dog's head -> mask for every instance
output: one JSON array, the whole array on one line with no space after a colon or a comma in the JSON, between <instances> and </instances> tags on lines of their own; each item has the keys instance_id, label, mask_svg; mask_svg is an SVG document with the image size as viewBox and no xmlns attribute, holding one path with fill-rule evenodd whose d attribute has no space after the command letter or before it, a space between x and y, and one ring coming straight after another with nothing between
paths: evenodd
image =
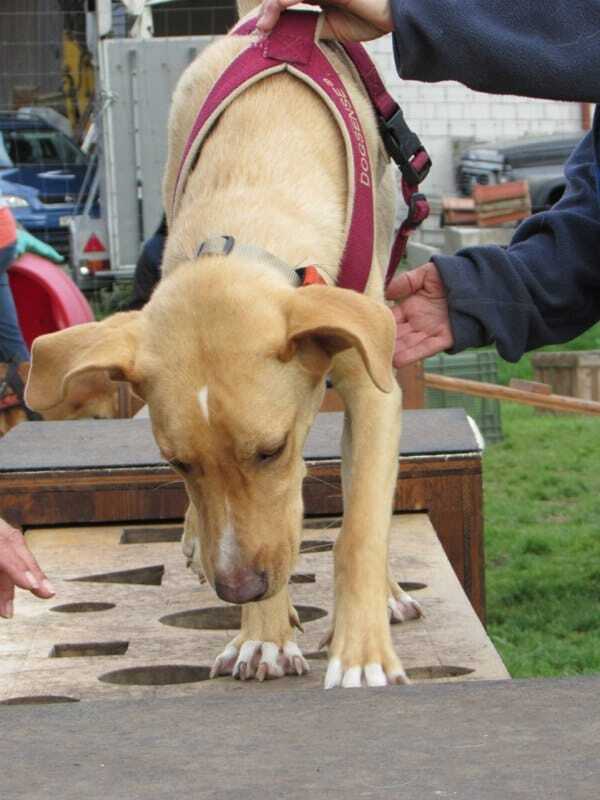
<instances>
[{"instance_id":1,"label":"dog's head","mask_svg":"<svg viewBox=\"0 0 600 800\"><path fill-rule=\"evenodd\" d=\"M130 381L135 392L148 402L154 434L163 455L182 476L195 511L204 572L221 597L232 602L246 602L275 594L285 585L299 549L302 515L303 445L311 423L319 407L332 357L344 349L356 348L372 381L384 392L392 389L393 316L384 306L354 292L323 286L295 289L270 275L249 276L247 266L236 264L233 256L183 264L161 282L143 311L118 314L101 323L83 325L36 340L26 396L29 407L41 411L61 401L76 378L96 370L106 370L113 379Z\"/></svg>"}]
</instances>

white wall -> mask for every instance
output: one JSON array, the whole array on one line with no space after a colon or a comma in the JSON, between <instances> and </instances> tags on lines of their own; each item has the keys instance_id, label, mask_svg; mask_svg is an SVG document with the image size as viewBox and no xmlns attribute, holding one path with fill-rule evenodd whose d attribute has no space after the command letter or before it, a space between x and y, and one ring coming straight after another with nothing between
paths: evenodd
<instances>
[{"instance_id":1,"label":"white wall","mask_svg":"<svg viewBox=\"0 0 600 800\"><path fill-rule=\"evenodd\" d=\"M510 96L488 95L473 91L455 82L445 82L430 84L401 80L396 72L390 36L368 44L368 49L380 69L389 91L401 106L408 124L419 136L432 157L433 169L424 185L426 193L435 196L454 192L453 161L453 147L462 140L465 146L472 140L485 141L517 138L524 135L541 135L557 133L575 133L581 130L580 104L528 99Z\"/></svg>"}]
</instances>

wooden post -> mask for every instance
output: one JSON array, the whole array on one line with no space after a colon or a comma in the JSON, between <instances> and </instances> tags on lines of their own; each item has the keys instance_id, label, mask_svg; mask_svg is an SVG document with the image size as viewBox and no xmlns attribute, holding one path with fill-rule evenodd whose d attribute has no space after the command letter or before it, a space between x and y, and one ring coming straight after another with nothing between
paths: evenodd
<instances>
[{"instance_id":1,"label":"wooden post","mask_svg":"<svg viewBox=\"0 0 600 800\"><path fill-rule=\"evenodd\" d=\"M423 409L425 406L425 383L423 361L418 361L397 370L397 379L402 389L403 395L403 409Z\"/></svg>"}]
</instances>

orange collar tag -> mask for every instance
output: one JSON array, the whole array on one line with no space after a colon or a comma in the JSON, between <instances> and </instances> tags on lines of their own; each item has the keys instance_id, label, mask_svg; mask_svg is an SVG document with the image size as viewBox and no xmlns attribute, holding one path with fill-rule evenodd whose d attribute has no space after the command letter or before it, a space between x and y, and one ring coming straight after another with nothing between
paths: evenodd
<instances>
[{"instance_id":1,"label":"orange collar tag","mask_svg":"<svg viewBox=\"0 0 600 800\"><path fill-rule=\"evenodd\" d=\"M300 277L300 282L299 286L303 287L311 285L327 285L325 281L315 266L310 265L296 270Z\"/></svg>"}]
</instances>

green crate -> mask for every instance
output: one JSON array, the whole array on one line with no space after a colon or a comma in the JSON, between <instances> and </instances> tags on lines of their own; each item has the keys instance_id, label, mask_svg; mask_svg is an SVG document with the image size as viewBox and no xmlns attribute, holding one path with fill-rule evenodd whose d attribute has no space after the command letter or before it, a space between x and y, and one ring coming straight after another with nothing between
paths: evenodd
<instances>
[{"instance_id":1,"label":"green crate","mask_svg":"<svg viewBox=\"0 0 600 800\"><path fill-rule=\"evenodd\" d=\"M443 408L462 407L476 422L486 442L497 442L502 440L501 412L500 401L436 389L427 388L425 402L427 408ZM425 360L424 368L427 372L497 384L497 353L490 351L475 351L454 355L441 354Z\"/></svg>"}]
</instances>

